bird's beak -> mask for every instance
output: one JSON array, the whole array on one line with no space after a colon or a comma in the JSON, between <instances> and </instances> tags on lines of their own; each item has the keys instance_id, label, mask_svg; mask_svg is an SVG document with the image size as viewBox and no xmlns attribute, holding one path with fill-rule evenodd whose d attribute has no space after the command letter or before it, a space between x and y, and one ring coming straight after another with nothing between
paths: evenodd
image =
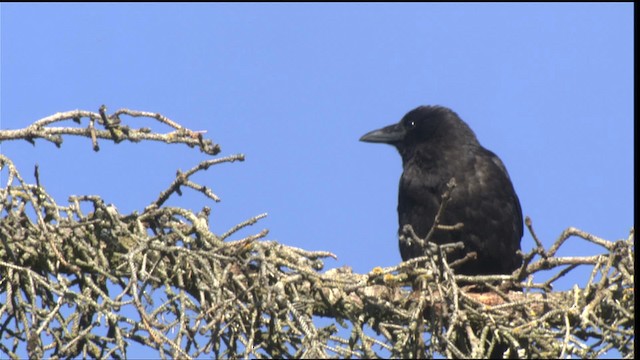
<instances>
[{"instance_id":1,"label":"bird's beak","mask_svg":"<svg viewBox=\"0 0 640 360\"><path fill-rule=\"evenodd\" d=\"M399 142L403 140L405 136L406 132L401 124L394 124L385 127L381 129L375 130L367 133L360 138L360 141L366 142L394 144Z\"/></svg>"}]
</instances>

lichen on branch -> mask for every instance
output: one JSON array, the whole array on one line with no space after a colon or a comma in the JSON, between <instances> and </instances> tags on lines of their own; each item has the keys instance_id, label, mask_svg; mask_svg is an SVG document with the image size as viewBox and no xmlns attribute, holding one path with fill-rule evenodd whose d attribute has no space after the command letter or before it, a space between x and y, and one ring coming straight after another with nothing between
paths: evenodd
<instances>
[{"instance_id":1,"label":"lichen on branch","mask_svg":"<svg viewBox=\"0 0 640 360\"><path fill-rule=\"evenodd\" d=\"M220 200L211 188L192 180L193 175L225 162L243 161L243 154L205 160L185 172L177 172L175 179L150 204L141 204L140 210L125 215L96 195L73 195L63 204L47 193L37 174L35 184L27 183L10 158L0 155L0 277L0 357L68 357L125 358L132 343L150 348L163 358L195 358L204 356L220 358L431 357L440 354L449 357L487 357L500 348L501 355L513 357L598 357L613 349L626 358L634 356L634 232L619 241L609 241L570 227L547 249L538 238L529 218L526 223L537 245L524 255L524 264L512 274L473 277L454 274L461 262L448 264L444 254L461 244L428 247L426 255L385 269L377 267L361 275L346 267L324 270L324 259L337 257L330 252L305 250L265 239L269 232L265 229L237 239L238 231L258 223L266 213L242 221L220 235L209 230L212 213L209 205ZM123 109L109 115L102 106L97 113L79 110L51 115L22 130L0 130L0 141L46 139L60 145L64 136L89 137L96 151L99 139L114 141L160 141L186 144L214 156L220 147L203 137L203 132L189 130L159 114ZM165 204L185 188L204 195L204 205L197 211ZM134 129L122 124L123 115L152 119L175 129L163 135L144 128ZM601 251L589 256L561 257L556 254L569 240L593 244ZM590 267L590 275L568 291L554 291L553 284L579 267ZM81 121L88 118L88 127L55 128L50 125L64 121ZM405 241L427 242L407 227L401 235Z\"/></svg>"}]
</instances>

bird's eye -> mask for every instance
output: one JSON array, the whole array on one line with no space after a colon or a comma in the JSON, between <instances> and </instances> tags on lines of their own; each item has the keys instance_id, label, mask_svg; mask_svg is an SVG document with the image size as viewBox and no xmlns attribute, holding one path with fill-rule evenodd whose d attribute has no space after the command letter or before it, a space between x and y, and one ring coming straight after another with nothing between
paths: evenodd
<instances>
[{"instance_id":1,"label":"bird's eye","mask_svg":"<svg viewBox=\"0 0 640 360\"><path fill-rule=\"evenodd\" d=\"M414 120L408 120L405 125L407 129L412 129L416 127L416 121Z\"/></svg>"}]
</instances>

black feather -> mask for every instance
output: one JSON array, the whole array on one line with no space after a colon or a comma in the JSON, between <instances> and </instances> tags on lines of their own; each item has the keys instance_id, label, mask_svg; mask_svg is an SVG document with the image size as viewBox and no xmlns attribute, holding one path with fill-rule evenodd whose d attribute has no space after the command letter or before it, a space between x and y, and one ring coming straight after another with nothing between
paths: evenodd
<instances>
[{"instance_id":1,"label":"black feather","mask_svg":"<svg viewBox=\"0 0 640 360\"><path fill-rule=\"evenodd\" d=\"M523 258L517 253L523 233L523 223L520 203L504 164L494 153L481 146L474 133L464 121L452 110L439 106L421 106L406 114L399 123L370 132L361 137L360 141L392 144L402 156L403 170L399 186L398 211L400 230L406 224L410 224L419 237L425 238L432 227L450 178L455 178L456 184L441 220L442 225L464 224L460 230L436 230L431 239L434 243L441 244L462 241L466 249L450 254L449 262L463 258L467 252L476 252L477 258L456 269L456 273L469 275L488 274L508 274L520 266ZM407 244L400 242L400 251L403 261L426 254L424 249L417 243Z\"/></svg>"}]
</instances>

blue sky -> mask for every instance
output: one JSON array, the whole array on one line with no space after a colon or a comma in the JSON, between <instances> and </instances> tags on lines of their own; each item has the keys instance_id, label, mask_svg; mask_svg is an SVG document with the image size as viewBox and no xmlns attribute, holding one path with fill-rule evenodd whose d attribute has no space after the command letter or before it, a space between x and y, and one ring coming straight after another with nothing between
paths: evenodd
<instances>
[{"instance_id":1,"label":"blue sky","mask_svg":"<svg viewBox=\"0 0 640 360\"><path fill-rule=\"evenodd\" d=\"M223 199L216 205L189 191L171 203L196 210L211 205L213 232L222 233L239 222L266 211L269 216L237 237L269 228L268 239L312 250L333 251L340 259L326 262L326 268L349 265L359 272L399 263L396 203L401 160L393 147L358 142L361 134L397 121L408 111L421 104L438 104L451 107L473 128L482 144L503 158L527 216L531 217L542 243L549 246L566 227L573 226L609 240L626 238L633 223L633 5L629 3L603 4L34 4L1 4L0 129L21 128L42 117L70 109L96 110L105 103L111 112L121 107L159 112L189 128L203 131L223 148L221 156L244 152L246 162L220 165L196 177ZM1 143L0 151L14 160L26 179L33 182L33 165L38 162L43 186L63 204L71 194L98 194L124 212L143 209L171 182L177 169L188 169L207 157L183 146L148 143L101 144L101 152L93 153L89 139L67 139L60 150L46 141ZM594 249L572 239L562 255L590 255ZM528 251L535 245L527 232L521 246ZM150 126L149 122L126 118L132 126ZM568 277L566 287L579 280Z\"/></svg>"}]
</instances>

